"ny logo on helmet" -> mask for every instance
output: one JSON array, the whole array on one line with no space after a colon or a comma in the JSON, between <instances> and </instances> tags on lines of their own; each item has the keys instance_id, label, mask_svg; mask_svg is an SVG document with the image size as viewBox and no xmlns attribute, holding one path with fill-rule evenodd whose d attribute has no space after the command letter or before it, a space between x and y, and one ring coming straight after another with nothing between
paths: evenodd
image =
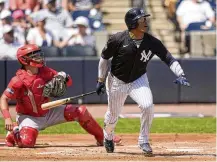
<instances>
[{"instance_id":1,"label":"ny logo on helmet","mask_svg":"<svg viewBox=\"0 0 217 162\"><path fill-rule=\"evenodd\" d=\"M147 55L144 49L141 54L141 56L140 60L144 62L147 62L150 58L151 54L152 56L152 51L149 50L148 54Z\"/></svg>"}]
</instances>

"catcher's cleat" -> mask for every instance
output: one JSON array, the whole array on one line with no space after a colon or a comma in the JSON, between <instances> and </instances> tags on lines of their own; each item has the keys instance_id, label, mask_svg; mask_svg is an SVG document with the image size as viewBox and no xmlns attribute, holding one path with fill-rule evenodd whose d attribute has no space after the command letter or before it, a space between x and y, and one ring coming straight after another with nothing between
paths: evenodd
<instances>
[{"instance_id":1,"label":"catcher's cleat","mask_svg":"<svg viewBox=\"0 0 217 162\"><path fill-rule=\"evenodd\" d=\"M9 147L14 147L15 146L15 142L13 132L11 131L12 132L8 131L7 136L6 134L5 145Z\"/></svg>"},{"instance_id":2,"label":"catcher's cleat","mask_svg":"<svg viewBox=\"0 0 217 162\"><path fill-rule=\"evenodd\" d=\"M114 142L115 141L111 140L104 139L104 145L106 149L107 153L113 153L114 151Z\"/></svg>"},{"instance_id":3,"label":"catcher's cleat","mask_svg":"<svg viewBox=\"0 0 217 162\"><path fill-rule=\"evenodd\" d=\"M140 149L142 149L145 155L148 156L153 156L152 148L151 147L149 143L142 143L144 144L139 144Z\"/></svg>"}]
</instances>

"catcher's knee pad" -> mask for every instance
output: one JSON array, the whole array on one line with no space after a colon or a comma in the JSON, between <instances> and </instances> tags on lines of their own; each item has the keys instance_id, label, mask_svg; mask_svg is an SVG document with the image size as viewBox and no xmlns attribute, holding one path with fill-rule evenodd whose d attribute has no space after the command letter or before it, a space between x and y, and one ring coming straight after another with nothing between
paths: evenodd
<instances>
[{"instance_id":1,"label":"catcher's knee pad","mask_svg":"<svg viewBox=\"0 0 217 162\"><path fill-rule=\"evenodd\" d=\"M22 127L20 131L16 132L14 132L14 136L16 143L17 141L18 147L26 148L30 148L35 146L33 145L35 145L38 134L38 130L34 128L28 127Z\"/></svg>"},{"instance_id":2,"label":"catcher's knee pad","mask_svg":"<svg viewBox=\"0 0 217 162\"><path fill-rule=\"evenodd\" d=\"M75 106L70 104L66 106L64 110L64 117L66 120L67 121L78 121L79 115L78 106Z\"/></svg>"},{"instance_id":3,"label":"catcher's knee pad","mask_svg":"<svg viewBox=\"0 0 217 162\"><path fill-rule=\"evenodd\" d=\"M86 107L84 106L79 106L67 105L64 112L64 116L67 121L77 121L81 126L84 129L90 134L94 135L98 142L99 141L103 140L103 131L99 124L96 121L88 111Z\"/></svg>"}]
</instances>

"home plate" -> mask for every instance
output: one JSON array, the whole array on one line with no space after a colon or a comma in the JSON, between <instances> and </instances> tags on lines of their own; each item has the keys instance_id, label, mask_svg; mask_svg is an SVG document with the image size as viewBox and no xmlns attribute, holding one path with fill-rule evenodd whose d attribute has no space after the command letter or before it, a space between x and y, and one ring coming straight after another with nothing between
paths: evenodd
<instances>
[{"instance_id":1,"label":"home plate","mask_svg":"<svg viewBox=\"0 0 217 162\"><path fill-rule=\"evenodd\" d=\"M198 152L202 150L203 149L199 149L187 148L179 148L177 149L166 149L169 151L182 152Z\"/></svg>"},{"instance_id":2,"label":"home plate","mask_svg":"<svg viewBox=\"0 0 217 162\"><path fill-rule=\"evenodd\" d=\"M0 146L5 145L5 142L0 142Z\"/></svg>"}]
</instances>

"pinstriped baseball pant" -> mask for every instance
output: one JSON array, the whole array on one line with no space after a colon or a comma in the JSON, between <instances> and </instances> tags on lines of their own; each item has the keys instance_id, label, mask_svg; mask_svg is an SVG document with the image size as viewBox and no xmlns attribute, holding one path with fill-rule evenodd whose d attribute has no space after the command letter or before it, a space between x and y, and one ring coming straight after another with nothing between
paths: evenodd
<instances>
[{"instance_id":1,"label":"pinstriped baseball pant","mask_svg":"<svg viewBox=\"0 0 217 162\"><path fill-rule=\"evenodd\" d=\"M128 95L137 103L139 108L140 108L141 112L140 123L141 121L140 132L138 142L139 144L144 143L148 143L149 139L149 132L151 125L153 117L153 99L151 91L149 85L148 79L146 74L143 75L139 78L131 83L127 83L127 84L113 76L109 73L106 82L106 88L108 99L108 108L106 113L105 116L104 125L105 123L104 130L104 137L109 140L112 140L114 135L114 130L116 125L118 121L118 118L121 112L126 99Z\"/></svg>"}]
</instances>

